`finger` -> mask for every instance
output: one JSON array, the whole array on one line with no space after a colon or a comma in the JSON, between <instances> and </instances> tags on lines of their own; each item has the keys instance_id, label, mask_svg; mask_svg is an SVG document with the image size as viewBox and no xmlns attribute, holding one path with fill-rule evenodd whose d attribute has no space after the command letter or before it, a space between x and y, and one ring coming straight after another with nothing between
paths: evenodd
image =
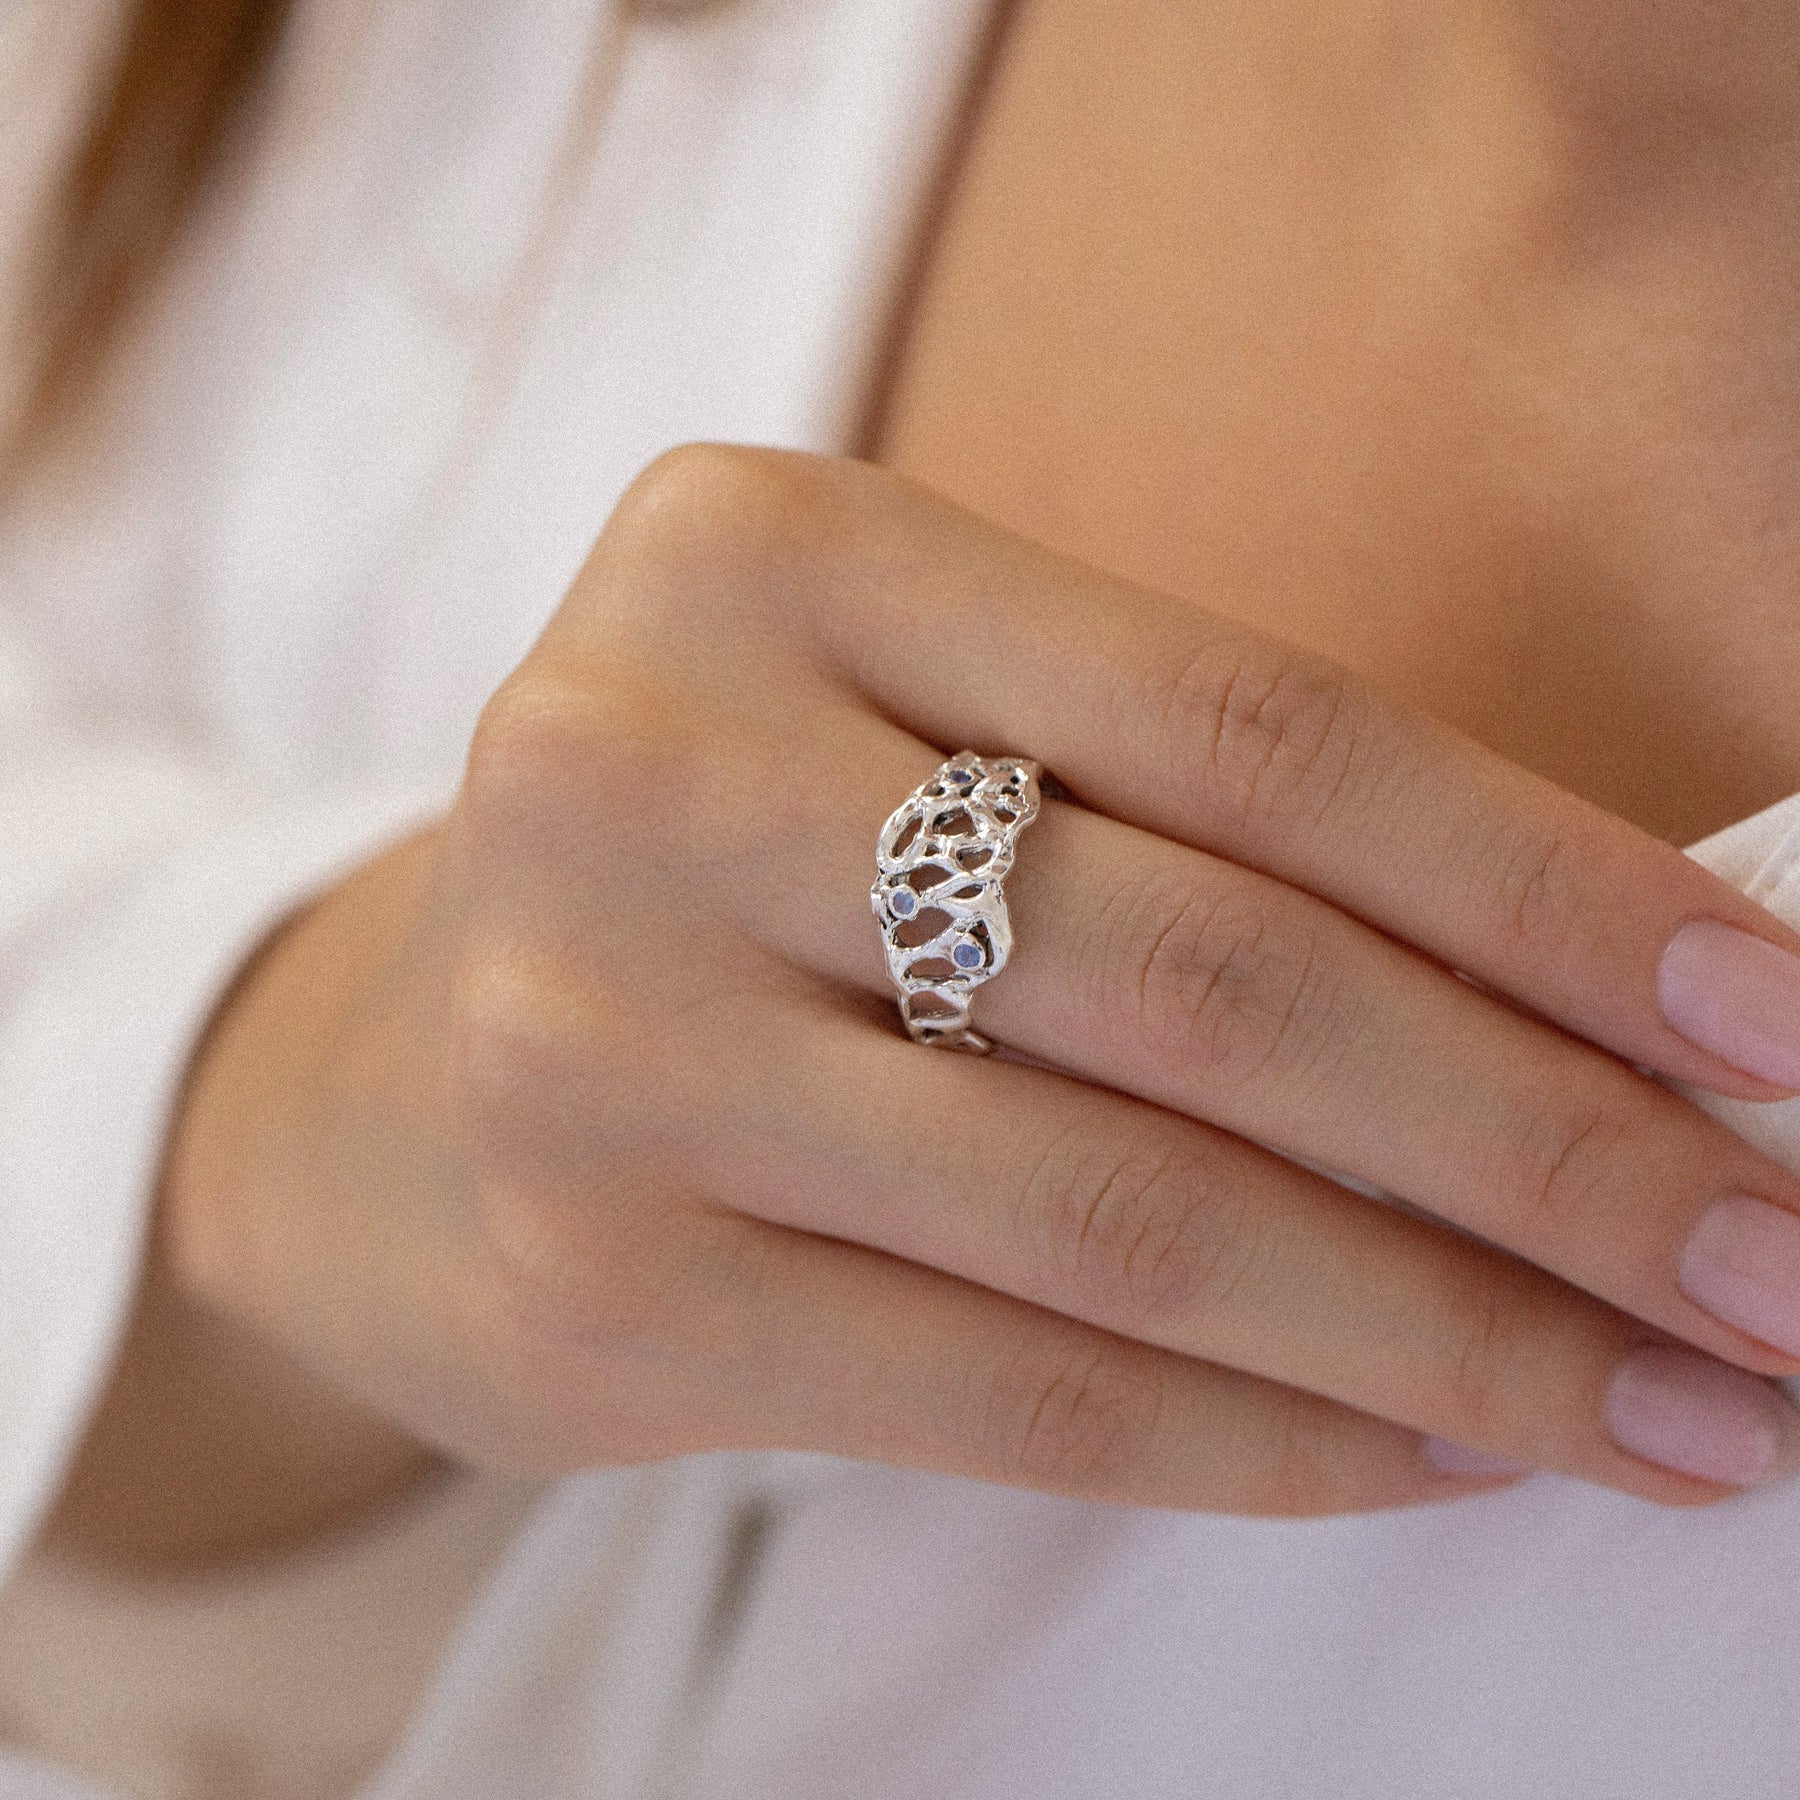
<instances>
[{"instance_id":1,"label":"finger","mask_svg":"<svg viewBox=\"0 0 1800 1800\"><path fill-rule=\"evenodd\" d=\"M1310 895L1255 872L1082 809L1049 802L1022 843L1006 888L1018 939L1007 969L976 1000L979 1027L1026 1054L1370 1183L1506 1248L1664 1330L1766 1375L1800 1367L1800 1296L1780 1280L1781 1240L1800 1242L1800 1181L1704 1113L1595 1048L1497 1002L1433 962ZM862 902L863 852L846 821L878 810L869 790L899 785L930 753L879 722L826 716L817 723L835 748L783 805L783 829L810 846L804 883L734 883L717 900L769 947L877 993L891 991ZM750 788L773 785L773 763L750 744L718 779L748 784L717 800L722 832L759 817ZM755 862L749 842L722 861L734 869Z\"/></svg>"},{"instance_id":2,"label":"finger","mask_svg":"<svg viewBox=\"0 0 1800 1800\"><path fill-rule=\"evenodd\" d=\"M1495 1477L1446 1474L1433 1467L1417 1434L1292 1389L1128 1340L927 1268L854 1245L738 1219L706 1281L685 1292L688 1390L677 1397L702 1446L815 1450L1107 1502L1222 1512L1292 1516L1366 1510L1457 1498L1497 1486Z\"/></svg>"},{"instance_id":3,"label":"finger","mask_svg":"<svg viewBox=\"0 0 1800 1800\"><path fill-rule=\"evenodd\" d=\"M712 1086L712 1098L734 1124L729 1194L761 1217L887 1251L1144 1343L1304 1389L1419 1431L1666 1503L1705 1500L1800 1461L1800 1421L1772 1385L1689 1352L1657 1347L1632 1320L1511 1257L1349 1192L1231 1136L1043 1070L929 1052L799 1005L758 1014L773 1033L769 1054ZM698 1157L688 1175L721 1182Z\"/></svg>"},{"instance_id":4,"label":"finger","mask_svg":"<svg viewBox=\"0 0 1800 1800\"><path fill-rule=\"evenodd\" d=\"M822 1021L834 1027L812 1041L827 1060L844 1025L842 996L820 986L773 999L750 986L712 992L709 1003L666 1007L640 988L603 992L556 959L512 968L508 981L545 983L560 1004L528 1007L529 1030L509 1028L488 1076L508 1086L502 1139L483 1148L507 1178L481 1197L484 1232L506 1279L480 1284L472 1304L491 1375L510 1398L532 1466L561 1470L624 1454L638 1460L725 1447L817 1450L1117 1503L1277 1515L1333 1513L1440 1501L1483 1491L1509 1476L1440 1467L1419 1434L1320 1397L1128 1338L875 1248L685 1200L685 1193L778 1187L809 1172L765 1127L808 1100L761 1045L803 1040ZM659 1040L655 1074L639 1083L590 1049L626 1030ZM580 1148L569 1121L617 1116L622 1083L635 1125L629 1145ZM757 1071L775 1084L759 1096L732 1078ZM757 1054L721 1058L719 1042L757 1045ZM821 1092L816 1100L836 1112L843 1097Z\"/></svg>"},{"instance_id":5,"label":"finger","mask_svg":"<svg viewBox=\"0 0 1800 1800\"><path fill-rule=\"evenodd\" d=\"M1767 1375L1800 1367L1800 1291L1783 1292L1778 1265L1760 1267L1754 1291L1707 1274L1749 1260L1732 1245L1748 1228L1769 1255L1790 1237L1800 1258L1800 1180L1700 1110L1586 1043L1500 1005L1417 954L1295 889L1072 808L1057 808L1014 879L1019 916L1033 925L1007 974L983 994L983 1028L1068 1068L1357 1178L1495 1243L1664 1330Z\"/></svg>"},{"instance_id":6,"label":"finger","mask_svg":"<svg viewBox=\"0 0 1800 1800\"><path fill-rule=\"evenodd\" d=\"M1628 1059L1715 1091L1760 1099L1800 1089L1800 937L1678 851L1369 689L1337 666L1047 553L876 472L794 458L784 463L763 512L784 519L793 542L827 541L842 560L810 586L815 630L839 665L879 705L930 741L1037 757L1092 807L1307 888Z\"/></svg>"}]
</instances>

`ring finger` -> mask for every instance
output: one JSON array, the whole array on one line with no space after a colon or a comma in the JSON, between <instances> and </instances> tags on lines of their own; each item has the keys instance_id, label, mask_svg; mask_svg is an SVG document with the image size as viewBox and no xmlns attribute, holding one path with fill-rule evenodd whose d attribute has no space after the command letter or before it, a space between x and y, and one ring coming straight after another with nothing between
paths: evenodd
<instances>
[{"instance_id":1,"label":"ring finger","mask_svg":"<svg viewBox=\"0 0 1800 1800\"><path fill-rule=\"evenodd\" d=\"M1047 804L1007 882L1020 942L1004 977L980 992L978 1021L1009 1045L1083 1076L1361 1179L1500 1245L1657 1326L1763 1374L1789 1373L1800 1358L1743 1267L1721 1267L1718 1223L1800 1212L1800 1182L1686 1102L1597 1049L1495 1001L1430 960L1312 897L1273 879L1080 808ZM843 750L821 758L784 813L784 829L812 848L807 881L738 889L731 902L757 937L823 972L883 992L887 979L862 899L875 825L933 754L896 729L847 711L837 727ZM746 796L721 808L731 818L759 817ZM738 779L754 779L750 758L737 759ZM823 769L851 771L834 789Z\"/></svg>"},{"instance_id":2,"label":"ring finger","mask_svg":"<svg viewBox=\"0 0 1800 1800\"><path fill-rule=\"evenodd\" d=\"M699 1146L686 1176L763 1220L884 1250L1135 1340L1307 1390L1421 1432L1672 1504L1712 1499L1800 1460L1800 1422L1770 1383L1660 1340L1617 1311L1494 1249L1353 1193L1232 1135L1047 1070L920 1051L813 1002L771 1009L758 1003L755 1029L782 1049L733 1072L728 1094L713 1080L710 1098L735 1116L728 1192Z\"/></svg>"}]
</instances>

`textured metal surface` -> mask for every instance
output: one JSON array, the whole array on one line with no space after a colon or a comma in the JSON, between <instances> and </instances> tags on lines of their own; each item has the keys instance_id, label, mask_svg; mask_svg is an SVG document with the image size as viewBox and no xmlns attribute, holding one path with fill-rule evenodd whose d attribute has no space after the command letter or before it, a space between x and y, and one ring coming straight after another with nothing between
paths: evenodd
<instances>
[{"instance_id":1,"label":"textured metal surface","mask_svg":"<svg viewBox=\"0 0 1800 1800\"><path fill-rule=\"evenodd\" d=\"M1003 888L1020 833L1036 816L1040 802L1040 768L1034 761L962 754L948 760L887 819L877 847L878 876L870 892L906 1028L915 1041L950 1049L985 1053L992 1045L970 1028L970 1002L975 989L1006 966L1013 935Z\"/></svg>"}]
</instances>

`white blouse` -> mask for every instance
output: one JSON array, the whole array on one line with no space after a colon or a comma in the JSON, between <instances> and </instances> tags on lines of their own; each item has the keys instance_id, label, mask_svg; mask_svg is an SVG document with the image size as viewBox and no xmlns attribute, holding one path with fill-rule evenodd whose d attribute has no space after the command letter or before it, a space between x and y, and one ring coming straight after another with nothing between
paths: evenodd
<instances>
[{"instance_id":1,"label":"white blouse","mask_svg":"<svg viewBox=\"0 0 1800 1800\"><path fill-rule=\"evenodd\" d=\"M600 0L308 0L284 49L272 100L141 339L84 487L18 507L0 528L0 1570L0 1797L361 1795L361 1800L711 1800L1604 1799L1792 1798L1800 1778L1800 1487L1677 1513L1549 1477L1461 1506L1293 1525L1106 1508L825 1458L718 1455L528 1487L460 1483L237 1592L100 1593L26 1555L117 1344L174 1087L203 1019L252 945L291 908L451 798L474 715L548 618L624 483L659 449L693 437L841 448L922 198L989 11L987 0L730 0L620 10ZM1800 798L1713 840L1695 854L1800 924ZM1800 1106L1705 1104L1800 1167ZM15 0L0 37L11 80L54 32L59 0ZM87 1629L130 1648L143 1680L83 1693ZM405 1594L418 1597L407 1629L360 1630ZM236 1698L194 1672L236 1662Z\"/></svg>"}]
</instances>

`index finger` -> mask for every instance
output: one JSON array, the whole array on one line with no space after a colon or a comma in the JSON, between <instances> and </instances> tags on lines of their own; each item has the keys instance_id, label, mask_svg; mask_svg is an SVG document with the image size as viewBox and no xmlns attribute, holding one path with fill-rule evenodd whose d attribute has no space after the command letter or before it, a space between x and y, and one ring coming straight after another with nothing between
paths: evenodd
<instances>
[{"instance_id":1,"label":"index finger","mask_svg":"<svg viewBox=\"0 0 1800 1800\"><path fill-rule=\"evenodd\" d=\"M849 569L820 596L814 625L843 671L873 700L933 740L1036 757L1090 807L1304 888L1613 1052L1665 1075L1739 1099L1769 1100L1800 1091L1800 935L1672 847L1380 693L1335 664L1052 554L875 470L828 476L856 486L856 551Z\"/></svg>"}]
</instances>

